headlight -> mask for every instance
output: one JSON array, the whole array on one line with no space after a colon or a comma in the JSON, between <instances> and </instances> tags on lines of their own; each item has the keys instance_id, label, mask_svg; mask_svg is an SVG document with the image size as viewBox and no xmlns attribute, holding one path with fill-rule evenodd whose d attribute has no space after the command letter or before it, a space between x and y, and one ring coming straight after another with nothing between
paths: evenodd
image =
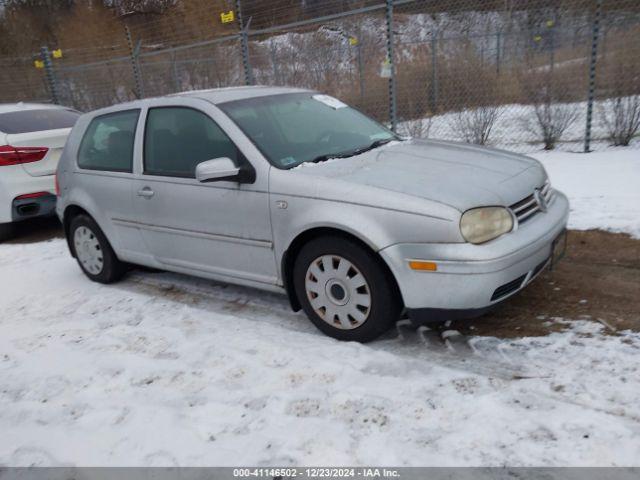
<instances>
[{"instance_id":1,"label":"headlight","mask_svg":"<svg viewBox=\"0 0 640 480\"><path fill-rule=\"evenodd\" d=\"M470 243L478 244L486 242L512 230L513 226L513 218L509 210L503 207L485 207L468 210L462 215L460 223L461 235Z\"/></svg>"}]
</instances>

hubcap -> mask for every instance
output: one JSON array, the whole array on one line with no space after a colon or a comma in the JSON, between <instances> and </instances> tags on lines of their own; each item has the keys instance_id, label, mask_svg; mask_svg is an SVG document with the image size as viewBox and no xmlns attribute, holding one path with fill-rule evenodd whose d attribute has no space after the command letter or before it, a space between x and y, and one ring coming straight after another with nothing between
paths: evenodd
<instances>
[{"instance_id":1,"label":"hubcap","mask_svg":"<svg viewBox=\"0 0 640 480\"><path fill-rule=\"evenodd\" d=\"M324 255L315 259L308 267L305 279L305 290L310 303L316 314L325 322L336 328L347 330L359 327L368 319L371 307L371 293L367 281L360 271L348 260L337 255Z\"/></svg>"},{"instance_id":2,"label":"hubcap","mask_svg":"<svg viewBox=\"0 0 640 480\"><path fill-rule=\"evenodd\" d=\"M88 227L82 226L75 230L74 235L74 241L75 251L78 259L85 270L94 275L99 274L102 270L104 265L103 254L100 244L95 234Z\"/></svg>"}]
</instances>

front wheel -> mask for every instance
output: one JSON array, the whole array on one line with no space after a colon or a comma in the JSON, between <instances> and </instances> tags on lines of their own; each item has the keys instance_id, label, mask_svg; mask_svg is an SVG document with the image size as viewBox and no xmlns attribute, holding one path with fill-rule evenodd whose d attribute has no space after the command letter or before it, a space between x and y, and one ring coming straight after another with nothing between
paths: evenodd
<instances>
[{"instance_id":1,"label":"front wheel","mask_svg":"<svg viewBox=\"0 0 640 480\"><path fill-rule=\"evenodd\" d=\"M78 215L71 220L69 233L75 256L82 270L91 280L102 283L111 283L120 279L126 271L126 265L119 261L104 234L92 218L86 215Z\"/></svg>"},{"instance_id":2,"label":"front wheel","mask_svg":"<svg viewBox=\"0 0 640 480\"><path fill-rule=\"evenodd\" d=\"M401 307L395 284L373 253L351 240L338 237L323 237L312 240L301 249L294 266L294 282L296 293L306 314L318 329L328 335L340 340L367 342L373 340L383 333L398 319Z\"/></svg>"}]
</instances>

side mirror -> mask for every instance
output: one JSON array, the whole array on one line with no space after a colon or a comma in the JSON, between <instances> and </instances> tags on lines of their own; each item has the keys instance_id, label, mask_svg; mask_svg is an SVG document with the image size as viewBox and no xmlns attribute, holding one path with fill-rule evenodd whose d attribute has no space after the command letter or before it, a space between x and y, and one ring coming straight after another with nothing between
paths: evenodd
<instances>
[{"instance_id":1,"label":"side mirror","mask_svg":"<svg viewBox=\"0 0 640 480\"><path fill-rule=\"evenodd\" d=\"M197 180L202 183L218 181L227 181L238 180L240 175L241 169L235 165L233 161L226 157L221 157L214 159L205 161L200 163L196 166L195 175Z\"/></svg>"}]
</instances>

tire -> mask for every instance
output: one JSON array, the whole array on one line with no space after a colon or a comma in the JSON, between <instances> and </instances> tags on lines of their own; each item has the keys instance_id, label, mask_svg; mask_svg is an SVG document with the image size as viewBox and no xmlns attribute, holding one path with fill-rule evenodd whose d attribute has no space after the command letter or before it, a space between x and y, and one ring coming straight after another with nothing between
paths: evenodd
<instances>
[{"instance_id":1,"label":"tire","mask_svg":"<svg viewBox=\"0 0 640 480\"><path fill-rule=\"evenodd\" d=\"M315 326L325 334L339 340L365 342L373 340L389 329L400 316L401 304L395 283L374 254L350 239L329 236L314 239L303 246L295 261L293 275L295 292L304 311Z\"/></svg>"},{"instance_id":2,"label":"tire","mask_svg":"<svg viewBox=\"0 0 640 480\"><path fill-rule=\"evenodd\" d=\"M127 271L126 265L118 259L101 229L91 217L82 214L74 217L70 222L69 233L70 245L72 246L74 255L80 267L87 277L93 281L106 284L115 282L121 278Z\"/></svg>"},{"instance_id":3,"label":"tire","mask_svg":"<svg viewBox=\"0 0 640 480\"><path fill-rule=\"evenodd\" d=\"M12 238L14 234L14 224L12 223L0 223L0 242L3 242Z\"/></svg>"}]
</instances>

